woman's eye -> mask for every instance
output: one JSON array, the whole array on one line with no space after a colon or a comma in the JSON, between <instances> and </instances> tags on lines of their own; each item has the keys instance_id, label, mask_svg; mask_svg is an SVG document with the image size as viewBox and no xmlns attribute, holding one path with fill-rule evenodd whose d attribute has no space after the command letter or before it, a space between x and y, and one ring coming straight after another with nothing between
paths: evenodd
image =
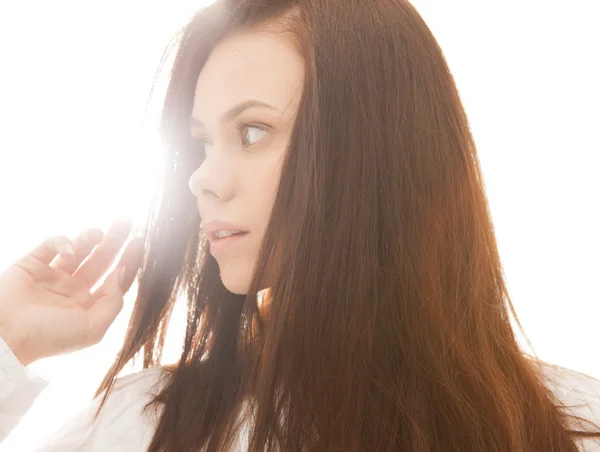
<instances>
[{"instance_id":1,"label":"woman's eye","mask_svg":"<svg viewBox=\"0 0 600 452\"><path fill-rule=\"evenodd\" d=\"M241 132L242 136L242 140L245 147L252 145L259 141L267 135L267 131L259 127L250 125L246 125L242 124L239 128Z\"/></svg>"}]
</instances>

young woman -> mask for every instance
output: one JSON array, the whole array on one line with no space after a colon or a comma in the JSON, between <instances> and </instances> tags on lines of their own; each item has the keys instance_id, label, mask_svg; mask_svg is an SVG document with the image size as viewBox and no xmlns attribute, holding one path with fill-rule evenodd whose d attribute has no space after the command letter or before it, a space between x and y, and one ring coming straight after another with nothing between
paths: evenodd
<instances>
[{"instance_id":1,"label":"young woman","mask_svg":"<svg viewBox=\"0 0 600 452\"><path fill-rule=\"evenodd\" d=\"M600 381L546 363L521 351L510 323L510 313L519 325L505 284L474 142L455 84L436 40L415 9L403 0L223 0L199 12L181 32L160 126L169 155L158 201L143 240L131 240L117 267L94 294L89 291L109 267L130 233L130 225L119 221L105 235L94 229L72 241L65 237L51 238L10 267L0 278L0 405L13 416L0 417L4 436L17 422L46 383L24 366L36 360L98 343L122 306L122 298L139 271L139 289L125 342L88 409L69 422L41 449L47 451L404 451L567 452L599 448ZM160 365L161 348L175 301L187 299L187 328L180 359L176 365ZM125 365L138 353L144 356L144 371L116 378Z\"/></svg>"}]
</instances>

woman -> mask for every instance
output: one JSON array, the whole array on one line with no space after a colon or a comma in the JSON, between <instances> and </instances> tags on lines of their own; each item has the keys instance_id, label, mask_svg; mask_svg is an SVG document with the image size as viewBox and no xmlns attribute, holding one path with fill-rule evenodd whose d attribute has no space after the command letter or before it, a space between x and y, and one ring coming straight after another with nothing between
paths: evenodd
<instances>
[{"instance_id":1,"label":"woman","mask_svg":"<svg viewBox=\"0 0 600 452\"><path fill-rule=\"evenodd\" d=\"M524 355L509 323L509 311L517 321L504 280L473 138L453 80L438 44L414 8L403 0L319 0L227 0L199 12L182 31L160 122L170 158L154 218L150 218L144 244L134 239L98 291L89 293L127 239L130 224L117 223L104 237L96 229L73 241L74 257L68 257L66 237L50 239L12 266L0 279L0 335L4 340L5 391L18 407L17 421L44 384L23 367L32 361L97 343L121 308L123 297L141 265L137 298L125 342L89 408L63 427L42 450L213 451L560 451L593 450L600 428L586 406L600 410L600 382ZM182 355L176 365L160 367L160 353L174 301L179 293L188 299L188 319ZM145 370L117 379L118 372L141 351Z\"/></svg>"}]
</instances>

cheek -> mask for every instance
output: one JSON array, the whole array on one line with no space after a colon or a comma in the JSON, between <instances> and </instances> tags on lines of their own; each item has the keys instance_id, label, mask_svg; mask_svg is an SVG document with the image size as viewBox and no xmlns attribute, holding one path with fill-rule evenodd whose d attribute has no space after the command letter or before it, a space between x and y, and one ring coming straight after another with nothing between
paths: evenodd
<instances>
[{"instance_id":1,"label":"cheek","mask_svg":"<svg viewBox=\"0 0 600 452\"><path fill-rule=\"evenodd\" d=\"M260 212L262 219L261 223L266 225L267 222L270 215L277 191L281 170L280 165L276 162L269 162L270 164L263 166L262 171L258 171L254 174L258 175L254 180L253 198L258 202L255 203L256 213Z\"/></svg>"},{"instance_id":2,"label":"cheek","mask_svg":"<svg viewBox=\"0 0 600 452\"><path fill-rule=\"evenodd\" d=\"M261 193L261 197L264 201L265 208L268 212L270 214L275 198L278 185L278 181L276 177L272 175L269 179L264 180L260 187Z\"/></svg>"},{"instance_id":3,"label":"cheek","mask_svg":"<svg viewBox=\"0 0 600 452\"><path fill-rule=\"evenodd\" d=\"M273 165L271 169L262 179L257 186L259 193L256 195L263 201L256 206L261 217L260 221L262 225L261 238L257 244L256 255L252 258L257 259L258 250L266 232L267 224L271 216L280 178L280 165ZM270 263L271 267L268 271L266 285L265 287L269 287L274 283L276 276L276 269L280 267L282 249L276 244L275 255L271 258Z\"/></svg>"}]
</instances>

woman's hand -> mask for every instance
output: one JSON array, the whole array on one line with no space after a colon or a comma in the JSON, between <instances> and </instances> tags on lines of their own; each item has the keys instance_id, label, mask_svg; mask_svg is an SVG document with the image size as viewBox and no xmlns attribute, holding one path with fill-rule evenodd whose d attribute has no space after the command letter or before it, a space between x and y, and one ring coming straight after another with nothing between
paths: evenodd
<instances>
[{"instance_id":1,"label":"woman's hand","mask_svg":"<svg viewBox=\"0 0 600 452\"><path fill-rule=\"evenodd\" d=\"M109 229L106 235L99 229L89 229L72 242L64 236L49 238L0 274L0 335L20 361L25 366L39 359L75 351L98 343L123 307L123 297L133 282L143 257L143 239L138 238L129 242L117 266L106 278L102 285L92 293L91 290L110 267L130 233L131 225L128 220L117 220ZM124 268L124 277L121 284L118 277ZM69 244L74 251L73 257L68 250Z\"/></svg>"}]
</instances>

